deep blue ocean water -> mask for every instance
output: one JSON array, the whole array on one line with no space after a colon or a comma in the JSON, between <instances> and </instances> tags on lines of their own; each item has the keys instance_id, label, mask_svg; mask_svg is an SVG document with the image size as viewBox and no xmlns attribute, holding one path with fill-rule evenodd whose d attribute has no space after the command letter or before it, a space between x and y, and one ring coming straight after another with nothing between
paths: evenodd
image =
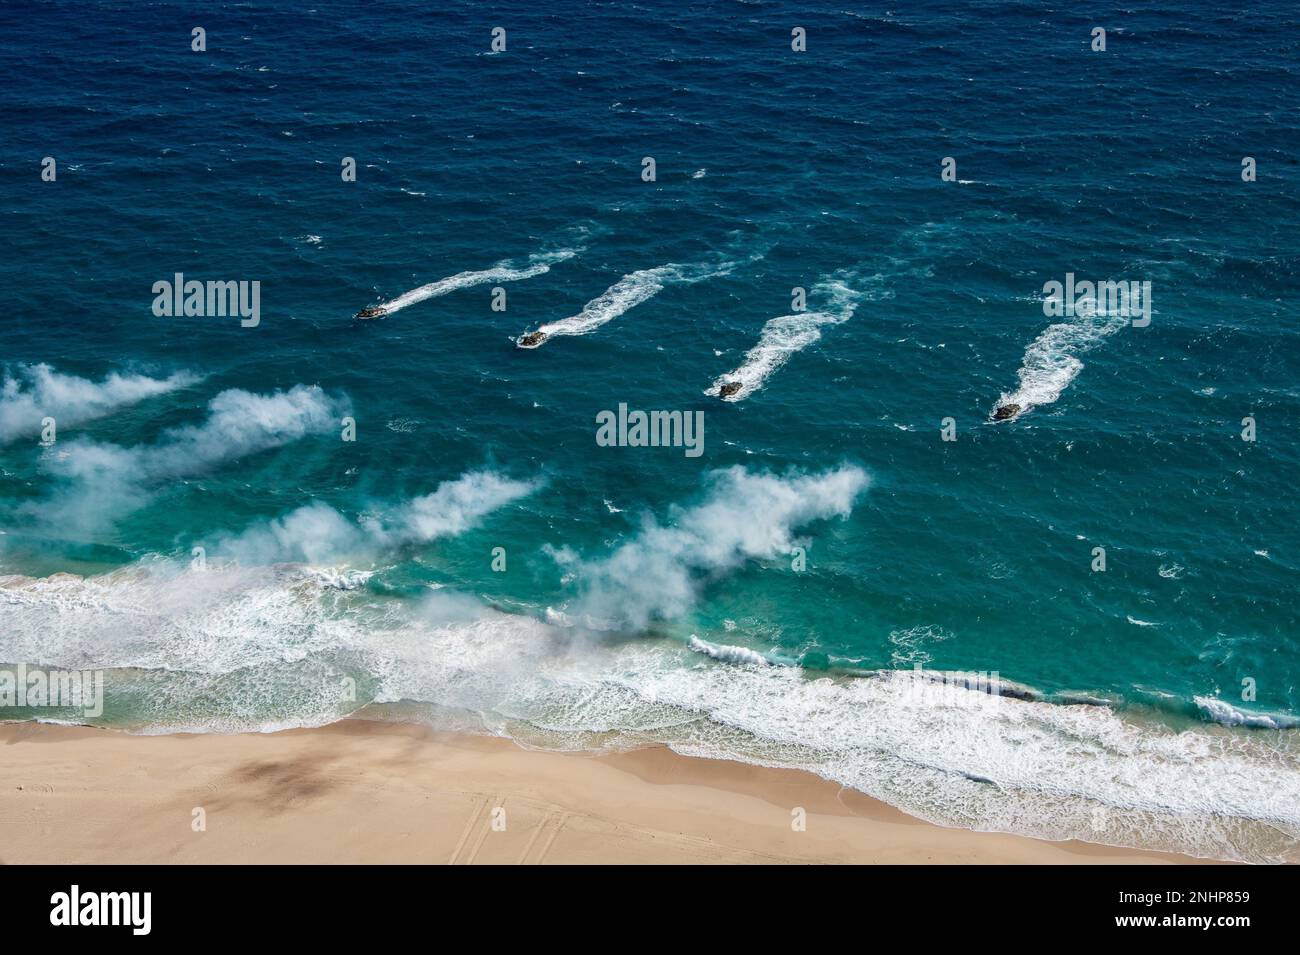
<instances>
[{"instance_id":1,"label":"deep blue ocean water","mask_svg":"<svg viewBox=\"0 0 1300 955\"><path fill-rule=\"evenodd\" d=\"M1296 857L1300 818L1300 642L1295 595L1300 565L1300 255L1300 15L1280 1L1217 14L1197 4L1073 5L598 4L218 4L202 13L168 4L68 3L0 7L0 286L7 300L0 336L0 661L108 671L103 722L149 732L310 726L355 713L499 732L538 744L582 749L665 741L681 751L807 768L945 823L1258 860ZM1043 284L1066 276L1151 282L1151 324L1045 316ZM704 412L704 450L597 445L596 414L619 408ZM260 325L225 316L155 316L153 283L185 278L260 282ZM1031 699L929 692L915 669L995 674ZM23 708L14 717L82 719L75 711ZM377 321L354 319L361 306L398 301ZM1024 413L995 425L990 412L1013 399ZM540 327L551 337L532 351L515 339ZM735 380L740 400L719 401L715 386Z\"/></svg>"}]
</instances>

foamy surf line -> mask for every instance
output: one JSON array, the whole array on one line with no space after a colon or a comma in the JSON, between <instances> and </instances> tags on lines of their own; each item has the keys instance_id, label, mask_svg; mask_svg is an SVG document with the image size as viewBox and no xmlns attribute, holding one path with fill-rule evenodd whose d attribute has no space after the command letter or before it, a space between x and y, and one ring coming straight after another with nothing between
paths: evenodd
<instances>
[{"instance_id":1,"label":"foamy surf line","mask_svg":"<svg viewBox=\"0 0 1300 955\"><path fill-rule=\"evenodd\" d=\"M667 745L681 754L808 770L937 824L1256 862L1300 861L1300 777L1293 748L1278 732L1207 727L1175 731L1156 722L1134 721L1107 707L1063 705L984 691L910 671L884 671L865 678L815 677L750 649L694 639L689 646L661 639L587 643L530 616L496 611L467 596L439 590L416 602L332 587L302 567L193 569L155 564L98 577L0 578L0 604L11 624L0 637L0 659L40 659L46 667L106 670L106 699L135 713L131 728L145 733L261 731L333 723L368 704L400 704L405 720L417 711L434 726L472 727L537 745L566 749L590 747L592 736ZM357 686L356 700L346 698L343 685Z\"/></svg>"},{"instance_id":2,"label":"foamy surf line","mask_svg":"<svg viewBox=\"0 0 1300 955\"><path fill-rule=\"evenodd\" d=\"M525 266L516 266L509 260L505 260L486 270L464 271L408 291L379 306L384 314L390 314L417 303L462 289L493 282L512 282L525 280L547 273L552 265L574 258L582 249L563 249L530 255Z\"/></svg>"},{"instance_id":3,"label":"foamy surf line","mask_svg":"<svg viewBox=\"0 0 1300 955\"><path fill-rule=\"evenodd\" d=\"M147 560L100 577L0 577L0 661L39 661L43 667L106 671L106 719L142 732L230 732L324 725L367 707L382 718L385 703L442 728L470 728L560 749L658 743L688 755L807 770L942 825L1258 862L1300 861L1300 756L1292 732L1206 724L1180 729L1114 707L1050 702L1031 689L983 674L984 683L936 671L886 670L858 676L811 669L740 644L653 636L669 622L690 620L703 591L746 567L785 555L808 526L848 516L869 482L860 468L843 466L819 473L759 474L737 467L712 474L700 498L593 556L553 550L573 595L572 618L610 620L630 638L611 641L526 606L510 613L446 588L403 598L347 566L323 568L299 564L190 566L185 558ZM240 560L337 559L339 552L387 546L457 535L532 488L486 472L471 472L414 501L390 506L375 533L320 510L296 513L240 538ZM1249 714L1201 702L1202 711L1223 723L1279 724L1279 714Z\"/></svg>"},{"instance_id":4,"label":"foamy surf line","mask_svg":"<svg viewBox=\"0 0 1300 955\"><path fill-rule=\"evenodd\" d=\"M736 262L724 262L717 265L690 265L670 264L627 274L597 297L588 302L580 312L555 322L543 324L534 331L521 336L518 342L520 347L529 348L537 347L547 339L558 336L579 336L589 334L654 296L671 284L689 284L728 274L737 266Z\"/></svg>"},{"instance_id":5,"label":"foamy surf line","mask_svg":"<svg viewBox=\"0 0 1300 955\"><path fill-rule=\"evenodd\" d=\"M813 311L799 312L770 319L763 327L758 343L747 352L741 366L718 377L704 393L731 402L740 401L761 389L769 377L794 355L820 339L822 326L841 324L852 317L863 295L838 279L822 281L812 288L813 294L827 299L827 307Z\"/></svg>"}]
</instances>

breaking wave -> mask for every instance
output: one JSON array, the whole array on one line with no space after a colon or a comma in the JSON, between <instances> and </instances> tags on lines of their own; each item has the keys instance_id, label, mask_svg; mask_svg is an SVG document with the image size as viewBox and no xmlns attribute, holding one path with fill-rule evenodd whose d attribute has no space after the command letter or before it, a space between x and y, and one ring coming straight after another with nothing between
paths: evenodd
<instances>
[{"instance_id":1,"label":"breaking wave","mask_svg":"<svg viewBox=\"0 0 1300 955\"><path fill-rule=\"evenodd\" d=\"M693 634L689 637L688 644L689 649L725 663L757 665L764 666L769 665L769 660L762 654L745 647L721 644L716 644L705 641Z\"/></svg>"},{"instance_id":2,"label":"breaking wave","mask_svg":"<svg viewBox=\"0 0 1300 955\"><path fill-rule=\"evenodd\" d=\"M1234 706L1218 698L1201 696L1195 696L1194 702L1198 709L1209 719L1224 726L1236 726L1269 729L1288 729L1300 727L1300 718L1287 714L1278 714L1248 711Z\"/></svg>"},{"instance_id":3,"label":"breaking wave","mask_svg":"<svg viewBox=\"0 0 1300 955\"><path fill-rule=\"evenodd\" d=\"M903 670L851 677L760 663L760 653L694 639L688 645L663 638L608 642L443 590L411 602L366 589L341 589L300 567L222 567L200 572L158 560L98 577L0 577L1 658L78 669L105 668L105 700L132 713L132 726L142 732L266 730L329 723L363 707L383 718L390 703L439 727L473 728L552 748L628 747L662 742L682 754L809 770L939 824L1258 862L1300 860L1300 754L1293 734L1250 732L1210 724L1177 730L1099 705L1061 705L1022 695L999 695Z\"/></svg>"}]
</instances>

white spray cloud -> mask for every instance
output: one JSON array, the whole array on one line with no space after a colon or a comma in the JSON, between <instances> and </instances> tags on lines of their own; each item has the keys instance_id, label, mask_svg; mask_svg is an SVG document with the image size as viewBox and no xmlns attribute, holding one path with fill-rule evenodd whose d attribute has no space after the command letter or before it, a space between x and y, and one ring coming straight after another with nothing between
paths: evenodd
<instances>
[{"instance_id":1,"label":"white spray cloud","mask_svg":"<svg viewBox=\"0 0 1300 955\"><path fill-rule=\"evenodd\" d=\"M209 401L208 416L201 424L170 429L155 444L129 447L86 441L75 441L53 458L49 468L59 475L82 478L127 471L135 481L154 481L200 473L230 460L290 443L311 434L323 433L340 427L341 419L350 410L346 400L330 397L317 386L297 385L287 391L261 395L238 389L225 390Z\"/></svg>"},{"instance_id":2,"label":"white spray cloud","mask_svg":"<svg viewBox=\"0 0 1300 955\"><path fill-rule=\"evenodd\" d=\"M180 371L165 378L110 373L101 383L58 372L47 364L19 367L15 376L7 374L0 390L0 445L40 432L43 417L53 417L60 428L74 426L109 414L121 407L189 386L198 380L196 375Z\"/></svg>"},{"instance_id":3,"label":"white spray cloud","mask_svg":"<svg viewBox=\"0 0 1300 955\"><path fill-rule=\"evenodd\" d=\"M218 543L214 549L219 554L228 555L242 565L252 566L282 563L330 564L355 556L367 556L370 551L370 540L361 527L330 506L321 502L313 502L272 520L253 526L235 537Z\"/></svg>"},{"instance_id":4,"label":"white spray cloud","mask_svg":"<svg viewBox=\"0 0 1300 955\"><path fill-rule=\"evenodd\" d=\"M531 493L540 486L540 482L509 479L488 471L469 472L454 481L444 482L431 493L414 499L397 508L386 522L370 524L371 532L389 544L418 543L460 534L476 525L485 515Z\"/></svg>"},{"instance_id":5,"label":"white spray cloud","mask_svg":"<svg viewBox=\"0 0 1300 955\"><path fill-rule=\"evenodd\" d=\"M317 502L299 508L286 515L248 529L236 537L218 543L216 551L248 566L292 562L320 565L355 559L371 559L383 550L458 535L478 525L488 514L537 490L540 481L515 480L487 471L474 471L439 485L433 492L390 507L386 515L353 522L329 505Z\"/></svg>"},{"instance_id":6,"label":"white spray cloud","mask_svg":"<svg viewBox=\"0 0 1300 955\"><path fill-rule=\"evenodd\" d=\"M795 531L813 521L849 515L856 500L869 484L868 475L859 467L845 466L817 474L757 475L740 466L711 473L708 492L702 503L688 508L675 508L666 527L649 518L638 535L601 560L583 562L569 550L552 550L554 558L573 572L582 591L577 610L590 620L640 628L653 619L671 618L691 609L702 580L733 570L747 561L774 558L792 551Z\"/></svg>"},{"instance_id":7,"label":"white spray cloud","mask_svg":"<svg viewBox=\"0 0 1300 955\"><path fill-rule=\"evenodd\" d=\"M168 430L155 444L127 447L83 439L60 446L46 457L46 469L71 483L55 492L53 500L25 505L21 511L47 521L57 521L61 532L90 533L146 502L149 488L163 482L203 472L250 454L279 447L309 435L334 431L351 408L346 399L330 397L320 387L298 385L286 391L260 395L237 389L223 391L209 402L207 417L202 423Z\"/></svg>"}]
</instances>

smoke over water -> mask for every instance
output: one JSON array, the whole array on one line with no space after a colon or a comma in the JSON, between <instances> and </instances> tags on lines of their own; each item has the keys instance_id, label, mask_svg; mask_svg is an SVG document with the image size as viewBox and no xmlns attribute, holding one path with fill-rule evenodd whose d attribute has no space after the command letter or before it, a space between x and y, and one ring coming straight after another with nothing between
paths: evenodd
<instances>
[{"instance_id":1,"label":"smoke over water","mask_svg":"<svg viewBox=\"0 0 1300 955\"><path fill-rule=\"evenodd\" d=\"M665 527L648 518L639 534L607 557L585 562L568 550L553 550L554 557L577 577L582 592L573 610L597 625L642 629L652 620L677 617L693 607L700 586L711 577L727 573L752 560L769 560L789 553L795 544L794 532L815 521L847 516L869 482L865 471L851 465L817 474L797 474L783 477L752 473L740 466L712 473L703 503L673 510Z\"/></svg>"},{"instance_id":2,"label":"smoke over water","mask_svg":"<svg viewBox=\"0 0 1300 955\"><path fill-rule=\"evenodd\" d=\"M43 464L47 471L64 482L51 502L29 503L19 512L83 534L103 526L147 501L148 489L169 480L202 473L233 460L294 442L309 435L336 432L351 408L347 399L331 397L318 387L298 385L288 390L261 395L238 389L223 391L209 402L207 418L200 424L170 429L153 444L128 447L86 440L62 444L47 454Z\"/></svg>"},{"instance_id":3,"label":"smoke over water","mask_svg":"<svg viewBox=\"0 0 1300 955\"><path fill-rule=\"evenodd\" d=\"M124 375L114 372L98 383L84 378L57 372L47 364L19 367L16 377L7 375L0 391L0 446L40 432L42 418L53 417L58 428L62 429L108 415L119 408L187 387L198 381L198 376L185 372L178 372L161 379L138 375Z\"/></svg>"},{"instance_id":4,"label":"smoke over water","mask_svg":"<svg viewBox=\"0 0 1300 955\"><path fill-rule=\"evenodd\" d=\"M216 553L247 565L299 562L316 565L330 564L349 559L372 559L383 551L460 534L478 525L485 516L536 491L541 482L516 480L479 470L440 484L433 492L390 507L378 507L387 514L354 523L328 505L316 501L217 544Z\"/></svg>"}]
</instances>

